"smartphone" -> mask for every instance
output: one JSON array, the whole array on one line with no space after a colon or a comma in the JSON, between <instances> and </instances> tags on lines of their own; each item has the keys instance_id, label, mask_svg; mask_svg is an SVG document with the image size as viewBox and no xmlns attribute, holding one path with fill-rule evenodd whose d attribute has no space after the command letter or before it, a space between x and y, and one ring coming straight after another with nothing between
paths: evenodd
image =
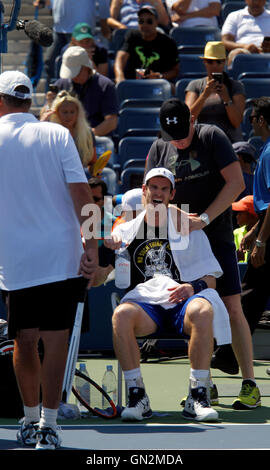
<instances>
[{"instance_id":1,"label":"smartphone","mask_svg":"<svg viewBox=\"0 0 270 470\"><path fill-rule=\"evenodd\" d=\"M221 84L223 83L223 73L212 73L212 78L216 81Z\"/></svg>"}]
</instances>

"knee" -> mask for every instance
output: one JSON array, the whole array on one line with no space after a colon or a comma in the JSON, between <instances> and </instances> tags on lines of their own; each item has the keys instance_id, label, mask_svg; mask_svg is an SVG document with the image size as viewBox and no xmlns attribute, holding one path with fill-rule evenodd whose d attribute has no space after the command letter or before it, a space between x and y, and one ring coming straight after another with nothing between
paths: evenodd
<instances>
[{"instance_id":1,"label":"knee","mask_svg":"<svg viewBox=\"0 0 270 470\"><path fill-rule=\"evenodd\" d=\"M127 304L123 304L118 306L115 308L112 318L112 324L113 330L114 332L126 330L131 329L135 322L135 315L131 305Z\"/></svg>"},{"instance_id":2,"label":"knee","mask_svg":"<svg viewBox=\"0 0 270 470\"><path fill-rule=\"evenodd\" d=\"M188 317L190 321L194 326L199 327L206 328L207 326L211 326L213 321L213 310L211 305L207 300L203 299L196 299L188 305L187 311Z\"/></svg>"}]
</instances>

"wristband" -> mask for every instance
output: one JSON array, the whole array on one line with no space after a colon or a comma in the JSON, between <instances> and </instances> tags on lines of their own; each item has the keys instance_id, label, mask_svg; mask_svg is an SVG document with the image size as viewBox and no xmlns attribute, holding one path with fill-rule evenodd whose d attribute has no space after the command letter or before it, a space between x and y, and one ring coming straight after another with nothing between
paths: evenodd
<instances>
[{"instance_id":1,"label":"wristband","mask_svg":"<svg viewBox=\"0 0 270 470\"><path fill-rule=\"evenodd\" d=\"M194 294L196 294L203 290L208 288L208 286L206 282L204 280L201 279L190 282L194 290Z\"/></svg>"}]
</instances>

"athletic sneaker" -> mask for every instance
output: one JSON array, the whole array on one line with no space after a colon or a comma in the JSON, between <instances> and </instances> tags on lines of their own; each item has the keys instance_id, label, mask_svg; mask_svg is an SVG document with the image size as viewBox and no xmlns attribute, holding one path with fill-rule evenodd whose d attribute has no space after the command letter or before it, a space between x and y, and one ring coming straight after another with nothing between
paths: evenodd
<instances>
[{"instance_id":1,"label":"athletic sneaker","mask_svg":"<svg viewBox=\"0 0 270 470\"><path fill-rule=\"evenodd\" d=\"M55 430L49 427L44 427L46 428L39 428L37 431L37 438L36 449L39 450L53 450L59 448L61 444L61 439L57 430Z\"/></svg>"},{"instance_id":2,"label":"athletic sneaker","mask_svg":"<svg viewBox=\"0 0 270 470\"><path fill-rule=\"evenodd\" d=\"M247 383L248 382L243 382L241 390L237 399L235 399L232 405L233 408L237 410L253 409L258 407L261 406L261 399L260 392L257 386L253 385L251 382Z\"/></svg>"},{"instance_id":3,"label":"athletic sneaker","mask_svg":"<svg viewBox=\"0 0 270 470\"><path fill-rule=\"evenodd\" d=\"M21 422L21 426L18 432L17 433L17 440L21 445L28 446L35 446L37 442L37 438L36 435L38 428L38 423L30 423L26 425L25 426L24 417Z\"/></svg>"},{"instance_id":4,"label":"athletic sneaker","mask_svg":"<svg viewBox=\"0 0 270 470\"><path fill-rule=\"evenodd\" d=\"M216 386L214 383L213 385L209 387L210 391L210 404L213 406L217 406L219 403L218 391ZM185 406L185 402L187 398L188 397L186 397L181 400L180 405L184 407Z\"/></svg>"},{"instance_id":5,"label":"athletic sneaker","mask_svg":"<svg viewBox=\"0 0 270 470\"><path fill-rule=\"evenodd\" d=\"M190 390L189 394L186 400L184 409L182 413L183 417L187 419L193 419L197 421L214 421L218 420L218 415L217 411L211 408L207 395L207 391L206 387L200 387L191 389Z\"/></svg>"},{"instance_id":6,"label":"athletic sneaker","mask_svg":"<svg viewBox=\"0 0 270 470\"><path fill-rule=\"evenodd\" d=\"M129 389L129 395L128 404L121 413L121 417L123 421L131 421L135 420L139 421L145 418L150 418L152 415L152 411L150 405L149 399L144 389L139 387L133 387Z\"/></svg>"}]
</instances>

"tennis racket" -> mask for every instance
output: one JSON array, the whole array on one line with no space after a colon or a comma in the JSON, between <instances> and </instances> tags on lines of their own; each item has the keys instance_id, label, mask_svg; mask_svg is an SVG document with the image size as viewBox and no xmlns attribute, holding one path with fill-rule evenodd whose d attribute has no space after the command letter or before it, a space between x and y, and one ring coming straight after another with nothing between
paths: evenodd
<instances>
[{"instance_id":1,"label":"tennis racket","mask_svg":"<svg viewBox=\"0 0 270 470\"><path fill-rule=\"evenodd\" d=\"M111 419L117 417L117 408L115 404L111 398L101 386L100 386L92 379L79 370L75 368L75 376L79 377L83 381L84 381L90 385L90 403L87 403L82 397L76 387L76 385L72 387L72 391L75 396L80 403L90 412L94 415L100 417L107 419Z\"/></svg>"},{"instance_id":2,"label":"tennis racket","mask_svg":"<svg viewBox=\"0 0 270 470\"><path fill-rule=\"evenodd\" d=\"M84 307L84 302L79 302L77 308L73 329L71 337L66 365L63 383L62 392L62 401L67 404L72 389L72 385L75 374L76 364L78 355L80 339L81 331L81 327L83 315Z\"/></svg>"}]
</instances>

